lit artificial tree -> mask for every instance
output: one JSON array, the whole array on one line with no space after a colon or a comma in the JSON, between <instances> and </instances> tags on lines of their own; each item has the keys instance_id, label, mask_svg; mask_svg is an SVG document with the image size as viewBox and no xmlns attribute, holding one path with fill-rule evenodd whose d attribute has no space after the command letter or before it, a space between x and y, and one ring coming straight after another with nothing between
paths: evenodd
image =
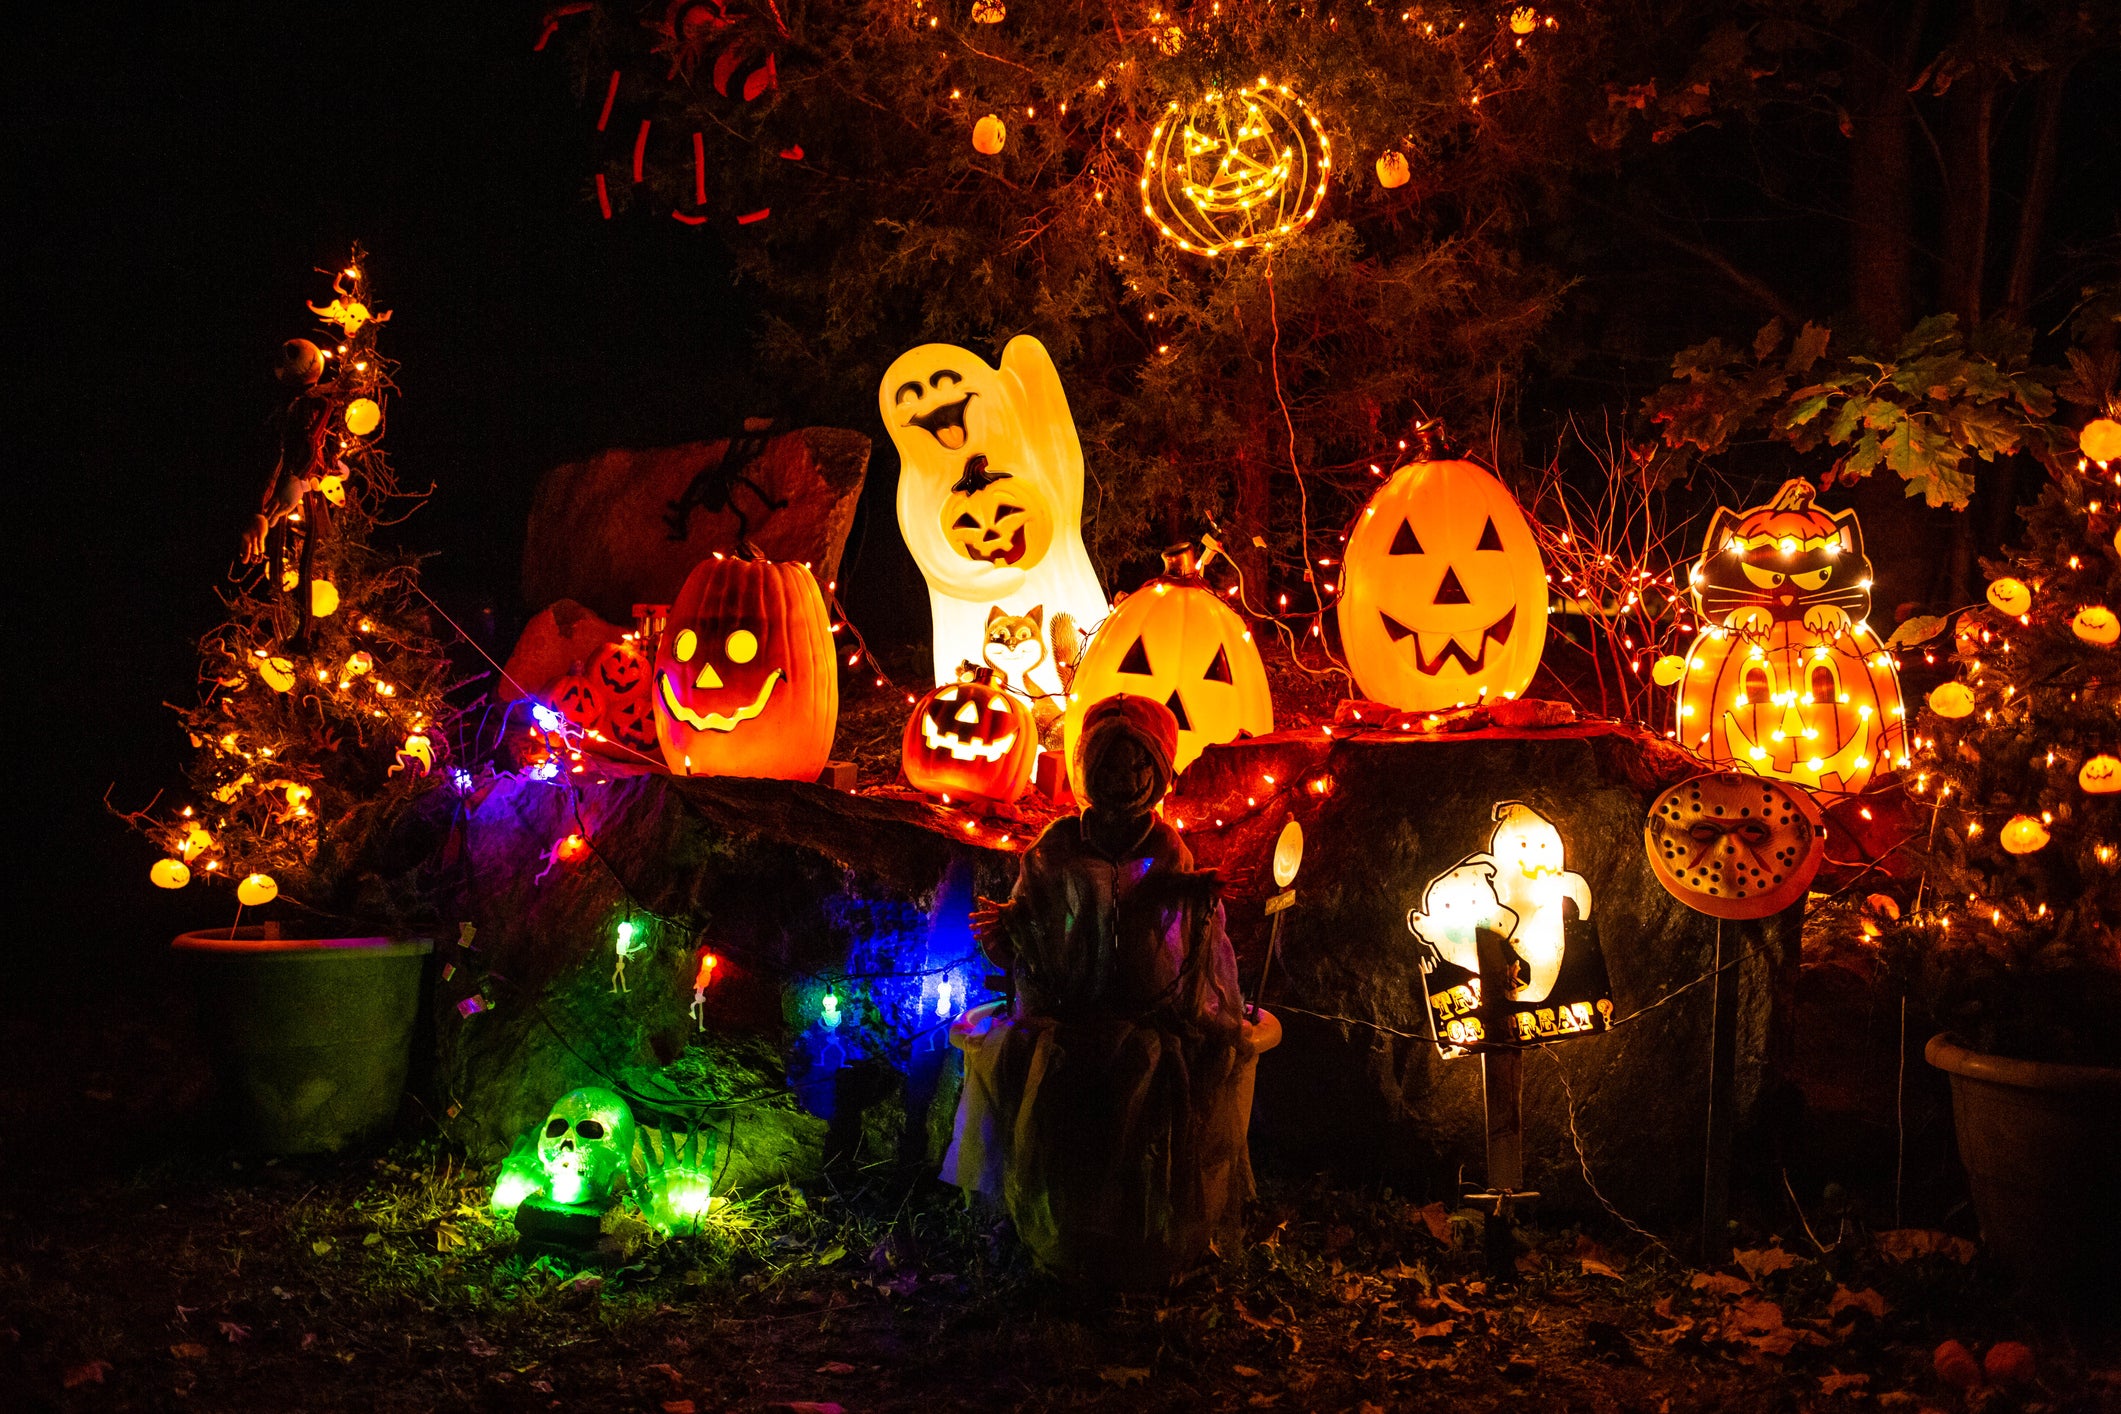
<instances>
[{"instance_id":1,"label":"lit artificial tree","mask_svg":"<svg viewBox=\"0 0 2121 1414\"><path fill-rule=\"evenodd\" d=\"M2121 456L2121 428L2102 418L2086 428L2083 457L2051 459L2049 480L2036 503L2023 509L2025 543L2002 561L1985 563L1991 577L1986 604L1962 614L1955 625L1955 678L1932 691L1917 728L1910 784L1915 793L1920 893L1894 933L1903 958L1942 1022L1981 1050L2046 1059L2121 1064L2121 735L2121 658L2115 609L2121 602L2121 460L2100 462L2095 455Z\"/></svg>"},{"instance_id":2,"label":"lit artificial tree","mask_svg":"<svg viewBox=\"0 0 2121 1414\"><path fill-rule=\"evenodd\" d=\"M189 804L130 817L167 852L151 869L155 884L176 889L196 878L232 881L242 906L257 906L280 896L321 913L377 912L383 900L361 895L357 877L363 853L404 804L430 786L447 745L449 662L432 632L415 558L370 543L379 526L397 524L425 497L401 493L383 448L393 366L376 348L389 313L374 306L366 254L358 245L331 278L330 303L309 306L322 332L286 341L274 374L284 401L275 416L276 457L222 597L228 616L200 640L199 692L195 705L177 708L192 747Z\"/></svg>"}]
</instances>

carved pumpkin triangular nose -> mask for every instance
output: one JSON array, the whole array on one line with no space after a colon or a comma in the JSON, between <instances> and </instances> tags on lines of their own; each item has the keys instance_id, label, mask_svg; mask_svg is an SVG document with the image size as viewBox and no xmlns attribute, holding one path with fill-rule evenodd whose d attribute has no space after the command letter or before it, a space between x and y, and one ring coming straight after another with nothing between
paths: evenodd
<instances>
[{"instance_id":1,"label":"carved pumpkin triangular nose","mask_svg":"<svg viewBox=\"0 0 2121 1414\"><path fill-rule=\"evenodd\" d=\"M1175 689L1165 704L1172 713L1180 731L1191 731L1192 727L1179 693Z\"/></svg>"},{"instance_id":2,"label":"carved pumpkin triangular nose","mask_svg":"<svg viewBox=\"0 0 2121 1414\"><path fill-rule=\"evenodd\" d=\"M1448 566L1433 600L1434 604L1467 604L1471 601L1455 573L1455 569Z\"/></svg>"}]
</instances>

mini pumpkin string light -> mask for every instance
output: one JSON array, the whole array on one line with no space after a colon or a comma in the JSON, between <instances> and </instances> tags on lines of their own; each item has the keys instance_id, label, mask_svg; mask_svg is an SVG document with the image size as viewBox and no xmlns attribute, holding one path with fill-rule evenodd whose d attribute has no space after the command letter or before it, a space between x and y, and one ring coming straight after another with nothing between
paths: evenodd
<instances>
[{"instance_id":1,"label":"mini pumpkin string light","mask_svg":"<svg viewBox=\"0 0 2121 1414\"><path fill-rule=\"evenodd\" d=\"M2114 612L2102 605L2090 605L2079 610L2070 623L2072 631L2080 640L2099 646L2109 646L2121 638L2121 621Z\"/></svg>"},{"instance_id":2,"label":"mini pumpkin string light","mask_svg":"<svg viewBox=\"0 0 2121 1414\"><path fill-rule=\"evenodd\" d=\"M2121 457L2121 423L2111 418L2101 417L2088 422L2080 433L2079 442L2080 449L2087 458L2102 465Z\"/></svg>"},{"instance_id":3,"label":"mini pumpkin string light","mask_svg":"<svg viewBox=\"0 0 2121 1414\"><path fill-rule=\"evenodd\" d=\"M1395 189L1408 183L1411 174L1408 161L1404 154L1396 150L1387 152L1378 158L1375 167L1379 183L1386 189Z\"/></svg>"},{"instance_id":4,"label":"mini pumpkin string light","mask_svg":"<svg viewBox=\"0 0 2121 1414\"><path fill-rule=\"evenodd\" d=\"M1254 246L1268 250L1312 221L1326 192L1331 165L1330 144L1321 125L1291 88L1262 77L1250 87L1212 91L1189 108L1173 101L1150 134L1139 183L1143 212L1165 238L1183 250L1214 256Z\"/></svg>"},{"instance_id":5,"label":"mini pumpkin string light","mask_svg":"<svg viewBox=\"0 0 2121 1414\"><path fill-rule=\"evenodd\" d=\"M2005 576L1992 581L1988 586L1986 594L1988 602L2000 612L2015 617L2025 614L2030 608L2032 596L2031 590L2024 582L2016 578Z\"/></svg>"},{"instance_id":6,"label":"mini pumpkin string light","mask_svg":"<svg viewBox=\"0 0 2121 1414\"><path fill-rule=\"evenodd\" d=\"M2109 754L2100 754L2091 757L2084 762L2077 776L2079 787L2088 794L2103 794L2121 791L2121 760Z\"/></svg>"},{"instance_id":7,"label":"mini pumpkin string light","mask_svg":"<svg viewBox=\"0 0 2121 1414\"><path fill-rule=\"evenodd\" d=\"M988 114L979 119L973 127L972 144L975 150L984 155L995 155L1001 152L1005 146L1007 134L1006 124L998 115Z\"/></svg>"},{"instance_id":8,"label":"mini pumpkin string light","mask_svg":"<svg viewBox=\"0 0 2121 1414\"><path fill-rule=\"evenodd\" d=\"M1927 699L1931 710L1941 717L1952 719L1964 718L1973 712L1975 704L1974 697L1970 689L1961 683L1954 681L1941 684L1930 692Z\"/></svg>"},{"instance_id":9,"label":"mini pumpkin string light","mask_svg":"<svg viewBox=\"0 0 2121 1414\"><path fill-rule=\"evenodd\" d=\"M2039 818L2029 815L2021 814L2013 817L2005 824L1999 834L2000 843L2006 852L2015 855L2023 855L2035 852L2046 846L2050 840L2049 832Z\"/></svg>"}]
</instances>

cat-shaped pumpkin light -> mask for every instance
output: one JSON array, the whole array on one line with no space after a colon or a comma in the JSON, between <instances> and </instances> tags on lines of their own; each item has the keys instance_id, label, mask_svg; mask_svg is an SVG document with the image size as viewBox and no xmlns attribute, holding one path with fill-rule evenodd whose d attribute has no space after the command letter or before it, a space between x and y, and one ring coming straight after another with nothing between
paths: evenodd
<instances>
[{"instance_id":1,"label":"cat-shaped pumpkin light","mask_svg":"<svg viewBox=\"0 0 2121 1414\"><path fill-rule=\"evenodd\" d=\"M1080 523L1084 470L1080 444L1056 368L1042 343L1020 335L1006 345L998 370L967 349L944 344L921 345L895 359L879 386L879 410L902 461L897 497L899 528L931 591L935 683L950 684L961 661L980 661L990 612L1023 617L1040 608L1049 627L1065 616L1084 626L1103 620L1108 604L1082 540ZM1057 695L1065 687L1050 656L1012 686L1035 695Z\"/></svg>"},{"instance_id":2,"label":"cat-shaped pumpkin light","mask_svg":"<svg viewBox=\"0 0 2121 1414\"><path fill-rule=\"evenodd\" d=\"M1770 776L1817 790L1858 792L1878 773L1907 763L1903 701L1891 656L1869 629L1871 570L1854 510L1829 513L1813 505L1814 488L1800 479L1787 482L1768 504L1738 512L1719 506L1689 580L1704 626L1688 653L1678 688L1678 738L1714 765Z\"/></svg>"}]
</instances>

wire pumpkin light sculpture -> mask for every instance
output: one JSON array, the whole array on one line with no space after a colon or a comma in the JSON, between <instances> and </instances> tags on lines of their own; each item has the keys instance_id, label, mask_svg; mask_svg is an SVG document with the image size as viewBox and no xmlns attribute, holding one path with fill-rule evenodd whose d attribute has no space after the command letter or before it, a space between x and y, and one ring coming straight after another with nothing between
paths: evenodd
<instances>
[{"instance_id":1,"label":"wire pumpkin light sculpture","mask_svg":"<svg viewBox=\"0 0 2121 1414\"><path fill-rule=\"evenodd\" d=\"M1151 133L1140 181L1144 213L1179 249L1214 256L1253 246L1271 250L1276 240L1295 234L1315 216L1325 192L1331 166L1330 145L1322 126L1290 88L1262 78L1250 87L1209 93L1189 110L1174 101Z\"/></svg>"}]
</instances>

